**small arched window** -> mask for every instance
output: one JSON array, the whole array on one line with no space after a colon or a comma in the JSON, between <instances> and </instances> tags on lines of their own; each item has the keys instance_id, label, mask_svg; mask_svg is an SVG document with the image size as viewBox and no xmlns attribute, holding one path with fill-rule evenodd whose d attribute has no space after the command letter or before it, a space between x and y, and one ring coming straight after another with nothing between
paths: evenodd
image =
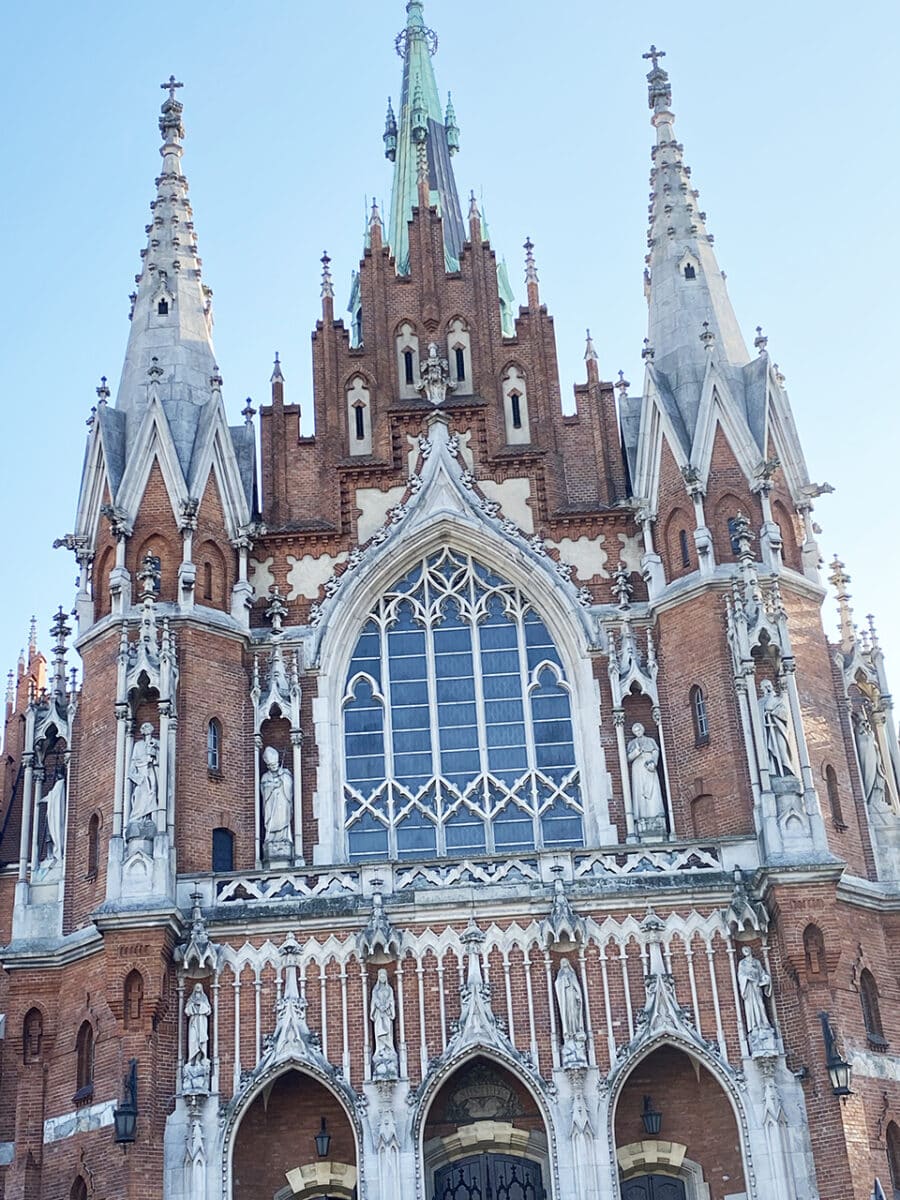
<instances>
[{"instance_id":1,"label":"small arched window","mask_svg":"<svg viewBox=\"0 0 900 1200\"><path fill-rule=\"evenodd\" d=\"M23 1024L23 1062L27 1064L38 1063L41 1059L43 1035L43 1018L39 1009L33 1007L26 1015Z\"/></svg>"},{"instance_id":2,"label":"small arched window","mask_svg":"<svg viewBox=\"0 0 900 1200\"><path fill-rule=\"evenodd\" d=\"M86 875L89 880L96 879L98 873L99 855L100 820L99 814L93 813L88 821L87 846L87 868Z\"/></svg>"},{"instance_id":3,"label":"small arched window","mask_svg":"<svg viewBox=\"0 0 900 1200\"><path fill-rule=\"evenodd\" d=\"M212 835L212 870L217 873L234 871L234 834L227 828L220 827L214 829Z\"/></svg>"},{"instance_id":4,"label":"small arched window","mask_svg":"<svg viewBox=\"0 0 900 1200\"><path fill-rule=\"evenodd\" d=\"M220 722L215 718L209 721L207 729L207 762L208 770L215 773L219 773L221 769L222 747L222 731Z\"/></svg>"},{"instance_id":5,"label":"small arched window","mask_svg":"<svg viewBox=\"0 0 900 1200\"><path fill-rule=\"evenodd\" d=\"M92 1024L86 1020L80 1027L76 1040L76 1091L72 1101L76 1103L86 1103L93 1095L94 1089L93 1082L94 1060L94 1038Z\"/></svg>"},{"instance_id":6,"label":"small arched window","mask_svg":"<svg viewBox=\"0 0 900 1200\"><path fill-rule=\"evenodd\" d=\"M123 990L123 999L124 1021L126 1028L140 1028L142 1022L143 1012L144 984L141 972L136 969L131 971L125 980Z\"/></svg>"},{"instance_id":7,"label":"small arched window","mask_svg":"<svg viewBox=\"0 0 900 1200\"><path fill-rule=\"evenodd\" d=\"M347 388L346 395L348 422L349 453L354 456L372 454L372 433L371 392L364 379L356 375Z\"/></svg>"},{"instance_id":8,"label":"small arched window","mask_svg":"<svg viewBox=\"0 0 900 1200\"><path fill-rule=\"evenodd\" d=\"M86 1182L83 1177L79 1176L75 1180L70 1191L70 1200L88 1200L88 1194Z\"/></svg>"},{"instance_id":9,"label":"small arched window","mask_svg":"<svg viewBox=\"0 0 900 1200\"><path fill-rule=\"evenodd\" d=\"M877 986L873 974L865 967L860 976L859 990L863 1019L868 1043L872 1049L883 1050L887 1049L888 1043L885 1037L881 1020Z\"/></svg>"},{"instance_id":10,"label":"small arched window","mask_svg":"<svg viewBox=\"0 0 900 1200\"><path fill-rule=\"evenodd\" d=\"M158 315L168 315L169 311L169 307L168 303L166 299L160 299L157 307Z\"/></svg>"},{"instance_id":11,"label":"small arched window","mask_svg":"<svg viewBox=\"0 0 900 1200\"><path fill-rule=\"evenodd\" d=\"M683 568L687 568L691 566L691 561L689 548L688 535L685 529L679 530L679 545L681 560L681 564Z\"/></svg>"},{"instance_id":12,"label":"small arched window","mask_svg":"<svg viewBox=\"0 0 900 1200\"><path fill-rule=\"evenodd\" d=\"M695 745L702 746L709 744L709 734L708 717L705 696L699 685L694 685L690 691L690 701L695 737Z\"/></svg>"},{"instance_id":13,"label":"small arched window","mask_svg":"<svg viewBox=\"0 0 900 1200\"><path fill-rule=\"evenodd\" d=\"M847 827L843 816L836 771L830 764L825 766L825 777L826 787L833 823L836 829L843 832Z\"/></svg>"},{"instance_id":14,"label":"small arched window","mask_svg":"<svg viewBox=\"0 0 900 1200\"><path fill-rule=\"evenodd\" d=\"M396 331L396 356L399 390L401 398L409 399L417 397L416 385L419 381L419 338L413 325L408 321L403 321Z\"/></svg>"},{"instance_id":15,"label":"small arched window","mask_svg":"<svg viewBox=\"0 0 900 1200\"><path fill-rule=\"evenodd\" d=\"M886 1135L886 1147L893 1200L900 1200L900 1129L896 1123L892 1121L888 1125Z\"/></svg>"},{"instance_id":16,"label":"small arched window","mask_svg":"<svg viewBox=\"0 0 900 1200\"><path fill-rule=\"evenodd\" d=\"M531 441L526 380L524 373L515 365L510 365L504 374L502 381L502 389L506 430L506 440L508 444L526 444Z\"/></svg>"},{"instance_id":17,"label":"small arched window","mask_svg":"<svg viewBox=\"0 0 900 1200\"><path fill-rule=\"evenodd\" d=\"M820 978L826 974L825 950L824 939L821 929L815 924L809 924L804 931L803 938L807 975L811 977Z\"/></svg>"},{"instance_id":18,"label":"small arched window","mask_svg":"<svg viewBox=\"0 0 900 1200\"><path fill-rule=\"evenodd\" d=\"M684 278L687 280L692 280L696 278L696 272L692 263L689 262L685 264L684 271Z\"/></svg>"}]
</instances>

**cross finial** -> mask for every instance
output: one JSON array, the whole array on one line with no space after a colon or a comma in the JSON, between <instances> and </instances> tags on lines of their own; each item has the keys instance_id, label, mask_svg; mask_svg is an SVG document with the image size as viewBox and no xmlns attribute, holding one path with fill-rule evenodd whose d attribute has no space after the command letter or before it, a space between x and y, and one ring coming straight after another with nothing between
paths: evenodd
<instances>
[{"instance_id":1,"label":"cross finial","mask_svg":"<svg viewBox=\"0 0 900 1200\"><path fill-rule=\"evenodd\" d=\"M169 91L169 100L174 103L175 100L175 93L176 89L183 87L184 83L176 81L174 74L170 76L168 81L160 84L161 89Z\"/></svg>"},{"instance_id":2,"label":"cross finial","mask_svg":"<svg viewBox=\"0 0 900 1200\"><path fill-rule=\"evenodd\" d=\"M654 71L659 70L658 63L659 59L666 56L666 52L657 49L655 45L651 44L649 51L642 55L643 60L652 60L652 67Z\"/></svg>"}]
</instances>

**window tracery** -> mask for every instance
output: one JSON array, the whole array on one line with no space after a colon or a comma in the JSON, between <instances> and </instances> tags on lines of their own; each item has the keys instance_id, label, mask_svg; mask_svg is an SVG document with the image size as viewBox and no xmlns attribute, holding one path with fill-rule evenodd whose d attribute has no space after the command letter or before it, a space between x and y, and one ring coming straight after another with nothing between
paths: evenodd
<instances>
[{"instance_id":1,"label":"window tracery","mask_svg":"<svg viewBox=\"0 0 900 1200\"><path fill-rule=\"evenodd\" d=\"M405 859L501 853L583 844L583 804L574 748L569 688L558 652L544 623L526 595L470 556L447 548L421 560L375 603L361 631L349 666L344 696L345 824L350 860Z\"/></svg>"}]
</instances>

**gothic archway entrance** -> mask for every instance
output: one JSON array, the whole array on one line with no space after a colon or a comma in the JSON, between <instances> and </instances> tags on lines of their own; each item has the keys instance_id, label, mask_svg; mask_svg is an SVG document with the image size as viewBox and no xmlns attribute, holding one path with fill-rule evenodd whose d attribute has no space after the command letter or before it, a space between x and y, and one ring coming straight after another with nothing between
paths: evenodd
<instances>
[{"instance_id":1,"label":"gothic archway entrance","mask_svg":"<svg viewBox=\"0 0 900 1200\"><path fill-rule=\"evenodd\" d=\"M519 1079L491 1059L477 1057L463 1064L439 1089L429 1109L425 1123L423 1143L424 1191L427 1200L537 1200L549 1200L552 1191L546 1126L534 1098Z\"/></svg>"},{"instance_id":2,"label":"gothic archway entrance","mask_svg":"<svg viewBox=\"0 0 900 1200\"><path fill-rule=\"evenodd\" d=\"M622 1184L622 1200L687 1200L687 1196L685 1184L682 1180L669 1176L656 1174L636 1177Z\"/></svg>"},{"instance_id":3,"label":"gothic archway entrance","mask_svg":"<svg viewBox=\"0 0 900 1200\"><path fill-rule=\"evenodd\" d=\"M721 1200L746 1193L742 1135L729 1097L714 1074L702 1063L674 1045L664 1044L636 1063L624 1083L616 1101L614 1121L616 1154L620 1177L621 1200ZM643 1114L649 1097L649 1108L660 1116L659 1134L647 1134Z\"/></svg>"},{"instance_id":4,"label":"gothic archway entrance","mask_svg":"<svg viewBox=\"0 0 900 1200\"><path fill-rule=\"evenodd\" d=\"M235 1136L232 1163L232 1200L356 1200L357 1168L356 1141L351 1123L337 1096L315 1078L298 1070L288 1070L265 1086L244 1114ZM316 1142L317 1135L327 1134L327 1141Z\"/></svg>"}]
</instances>

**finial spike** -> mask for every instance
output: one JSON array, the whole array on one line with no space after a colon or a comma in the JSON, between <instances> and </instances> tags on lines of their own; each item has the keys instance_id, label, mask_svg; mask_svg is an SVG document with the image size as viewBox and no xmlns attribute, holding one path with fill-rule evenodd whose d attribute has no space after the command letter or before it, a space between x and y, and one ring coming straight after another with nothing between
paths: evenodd
<instances>
[{"instance_id":1,"label":"finial spike","mask_svg":"<svg viewBox=\"0 0 900 1200\"><path fill-rule=\"evenodd\" d=\"M322 268L321 299L334 299L334 292L333 281L330 269L331 260L326 250L321 257Z\"/></svg>"},{"instance_id":2,"label":"finial spike","mask_svg":"<svg viewBox=\"0 0 900 1200\"><path fill-rule=\"evenodd\" d=\"M539 281L534 254L534 245L529 236L524 244L525 256L525 278L527 287L528 305L529 309L537 309L540 303L539 296Z\"/></svg>"}]
</instances>

